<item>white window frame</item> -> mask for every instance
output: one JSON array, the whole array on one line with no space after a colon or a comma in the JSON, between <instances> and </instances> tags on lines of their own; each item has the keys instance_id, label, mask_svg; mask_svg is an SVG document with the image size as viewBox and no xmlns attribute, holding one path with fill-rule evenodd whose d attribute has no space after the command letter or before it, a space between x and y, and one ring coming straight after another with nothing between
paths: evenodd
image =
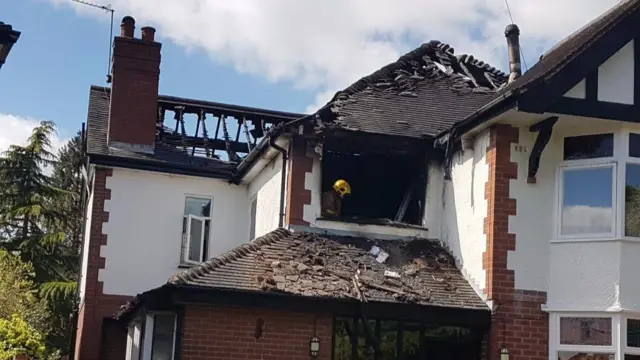
<instances>
[{"instance_id":1,"label":"white window frame","mask_svg":"<svg viewBox=\"0 0 640 360\"><path fill-rule=\"evenodd\" d=\"M193 214L185 215L183 210L182 222L187 221L185 233L183 233L184 239L184 249L181 255L181 263L189 265L199 264L205 261L207 256L204 251L205 247L209 248L209 244L205 244L205 236L210 244L212 227L213 207L213 197L194 194L184 194L184 208L187 206L187 201L189 198L209 201L210 205L209 217L191 215ZM189 257L191 242L191 219L201 220L203 228L201 232L202 240L201 238L200 261L190 260ZM206 221L209 221L209 228L208 233L205 233L206 225Z\"/></svg>"},{"instance_id":2,"label":"white window frame","mask_svg":"<svg viewBox=\"0 0 640 360\"><path fill-rule=\"evenodd\" d=\"M134 321L129 325L128 330L127 343L126 360L139 360L141 351L140 352L140 347L142 336L143 327L141 321Z\"/></svg>"},{"instance_id":3,"label":"white window frame","mask_svg":"<svg viewBox=\"0 0 640 360\"><path fill-rule=\"evenodd\" d=\"M600 240L609 239L615 239L618 226L617 224L618 202L617 190L618 184L617 178L618 178L617 162L609 158L598 158L587 161L581 160L571 161L567 161L558 167L556 173L556 202L554 218L556 233L556 239L565 240L579 240L587 239L591 240L596 239ZM562 219L564 206L563 202L564 194L564 172L568 170L598 169L596 168L611 168L612 172L612 232L606 233L562 234Z\"/></svg>"},{"instance_id":4,"label":"white window frame","mask_svg":"<svg viewBox=\"0 0 640 360\"><path fill-rule=\"evenodd\" d=\"M549 359L558 359L558 352L577 352L607 354L614 354L616 360L624 360L621 346L620 335L624 334L626 342L626 332L621 332L621 316L617 314L605 313L568 313L551 313L549 325L550 326L549 337ZM611 345L604 345L600 346L594 345L569 345L560 343L560 319L565 317L578 318L610 318L612 326L612 334Z\"/></svg>"},{"instance_id":5,"label":"white window frame","mask_svg":"<svg viewBox=\"0 0 640 360\"><path fill-rule=\"evenodd\" d=\"M203 262L205 255L204 255L206 220L210 220L210 218L188 214L187 217L186 241L186 247L183 256L183 261L186 263L198 264ZM199 248L200 255L198 260L193 260L189 258L191 251L191 231L193 220L197 220L201 222L201 229L200 250Z\"/></svg>"},{"instance_id":6,"label":"white window frame","mask_svg":"<svg viewBox=\"0 0 640 360\"><path fill-rule=\"evenodd\" d=\"M621 331L622 357L626 354L633 355L640 355L640 347L629 347L627 343L627 320L640 320L640 314L633 314L635 315L622 316L621 326L620 327Z\"/></svg>"},{"instance_id":7,"label":"white window frame","mask_svg":"<svg viewBox=\"0 0 640 360\"><path fill-rule=\"evenodd\" d=\"M154 325L155 315L173 315L174 319L173 336L172 343L171 358L175 360L177 329L177 314L170 312L163 312L158 311L158 312L148 312L145 318L144 334L142 334L144 341L142 351L139 360L151 360L152 353Z\"/></svg>"},{"instance_id":8,"label":"white window frame","mask_svg":"<svg viewBox=\"0 0 640 360\"><path fill-rule=\"evenodd\" d=\"M619 188L624 190L626 186L626 172L627 164L636 165L640 165L640 157L633 157L629 156L630 145L629 142L629 138L631 134L640 135L640 132L634 131L622 130L622 137L623 159L621 160L624 164L619 171ZM640 242L640 236L636 237L626 235L626 191L620 191L619 199L621 206L621 214L619 223L620 229L620 237L628 241Z\"/></svg>"},{"instance_id":9,"label":"white window frame","mask_svg":"<svg viewBox=\"0 0 640 360\"><path fill-rule=\"evenodd\" d=\"M604 241L617 241L622 240L630 242L640 242L640 237L627 236L625 232L626 213L625 204L626 170L628 164L640 165L640 158L630 157L629 152L630 147L629 138L631 134L640 135L640 131L624 126L617 129L611 129L573 134L567 134L560 139L569 137L608 134L613 134L613 156L588 159L564 160L564 149L562 145L561 164L556 168L555 181L555 201L553 221L554 237L550 242L581 242ZM609 234L591 234L561 235L561 224L563 187L563 169L583 168L604 166L608 164L615 164L613 184L614 191L613 208L614 231Z\"/></svg>"}]
</instances>

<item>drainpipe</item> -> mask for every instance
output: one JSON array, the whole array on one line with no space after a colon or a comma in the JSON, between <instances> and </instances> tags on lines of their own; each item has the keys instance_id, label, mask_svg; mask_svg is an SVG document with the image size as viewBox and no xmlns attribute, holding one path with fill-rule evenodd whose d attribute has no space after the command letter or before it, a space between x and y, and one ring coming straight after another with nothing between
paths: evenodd
<instances>
[{"instance_id":1,"label":"drainpipe","mask_svg":"<svg viewBox=\"0 0 640 360\"><path fill-rule=\"evenodd\" d=\"M269 146L280 152L282 155L281 193L280 196L280 207L279 228L282 228L284 225L284 219L285 215L284 211L285 199L286 171L286 167L288 158L288 154L287 150L281 147L274 142L277 137L271 136L269 138Z\"/></svg>"}]
</instances>

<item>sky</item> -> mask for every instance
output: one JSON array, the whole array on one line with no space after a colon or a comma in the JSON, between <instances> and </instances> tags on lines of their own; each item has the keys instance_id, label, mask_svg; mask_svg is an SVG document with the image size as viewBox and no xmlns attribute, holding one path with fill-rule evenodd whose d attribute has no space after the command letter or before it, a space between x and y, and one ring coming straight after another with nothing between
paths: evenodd
<instances>
[{"instance_id":1,"label":"sky","mask_svg":"<svg viewBox=\"0 0 640 360\"><path fill-rule=\"evenodd\" d=\"M275 0L93 0L95 4L110 5L115 9L113 32L118 33L122 17L129 14L136 19L136 37L143 25L157 28L156 41L163 42L160 87L161 94L296 112L312 112L327 102L335 93L425 42L437 40L451 44L457 54L470 54L503 70L508 67L504 29L511 20L504 0L327 0L321 1ZM108 13L68 0L0 0L0 21L10 24L23 33L0 71L0 151L4 151L11 143L23 144L34 125L43 120L53 120L58 126L58 136L53 143L57 148L78 131L86 120L90 85L105 85L108 63L110 26ZM509 0L511 16L521 29L521 44L526 65L530 68L540 56L556 42L582 26L615 4L618 0Z\"/></svg>"}]
</instances>

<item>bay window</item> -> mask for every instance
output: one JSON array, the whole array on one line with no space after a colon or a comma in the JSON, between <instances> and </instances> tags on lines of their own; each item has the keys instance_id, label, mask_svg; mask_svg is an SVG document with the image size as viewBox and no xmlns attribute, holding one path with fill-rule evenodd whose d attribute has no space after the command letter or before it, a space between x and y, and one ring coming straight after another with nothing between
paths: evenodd
<instances>
[{"instance_id":1,"label":"bay window","mask_svg":"<svg viewBox=\"0 0 640 360\"><path fill-rule=\"evenodd\" d=\"M590 314L554 314L551 318L550 347L552 360L555 352L557 360L640 360L640 314L637 318L621 314L600 314L596 315Z\"/></svg>"},{"instance_id":2,"label":"bay window","mask_svg":"<svg viewBox=\"0 0 640 360\"><path fill-rule=\"evenodd\" d=\"M558 170L558 194L556 235L558 239L603 239L640 238L640 134L619 131L608 133L565 137L563 144L563 161Z\"/></svg>"}]
</instances>

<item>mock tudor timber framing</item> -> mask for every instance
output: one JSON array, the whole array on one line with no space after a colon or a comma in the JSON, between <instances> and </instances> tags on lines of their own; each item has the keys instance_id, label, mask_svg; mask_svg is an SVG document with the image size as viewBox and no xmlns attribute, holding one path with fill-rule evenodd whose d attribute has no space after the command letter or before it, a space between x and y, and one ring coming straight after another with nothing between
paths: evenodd
<instances>
[{"instance_id":1,"label":"mock tudor timber framing","mask_svg":"<svg viewBox=\"0 0 640 360\"><path fill-rule=\"evenodd\" d=\"M640 10L636 9L617 24L613 24L611 30L599 38L580 55L564 67L544 84L539 84L535 90L526 92L518 102L518 109L525 112L540 113L545 112L629 122L640 122L640 57L640 29L635 25L640 18ZM599 84L598 67L632 41L634 41L633 57L634 73L634 104L617 103L598 100ZM583 79L585 80L585 99L570 98L563 95Z\"/></svg>"}]
</instances>

